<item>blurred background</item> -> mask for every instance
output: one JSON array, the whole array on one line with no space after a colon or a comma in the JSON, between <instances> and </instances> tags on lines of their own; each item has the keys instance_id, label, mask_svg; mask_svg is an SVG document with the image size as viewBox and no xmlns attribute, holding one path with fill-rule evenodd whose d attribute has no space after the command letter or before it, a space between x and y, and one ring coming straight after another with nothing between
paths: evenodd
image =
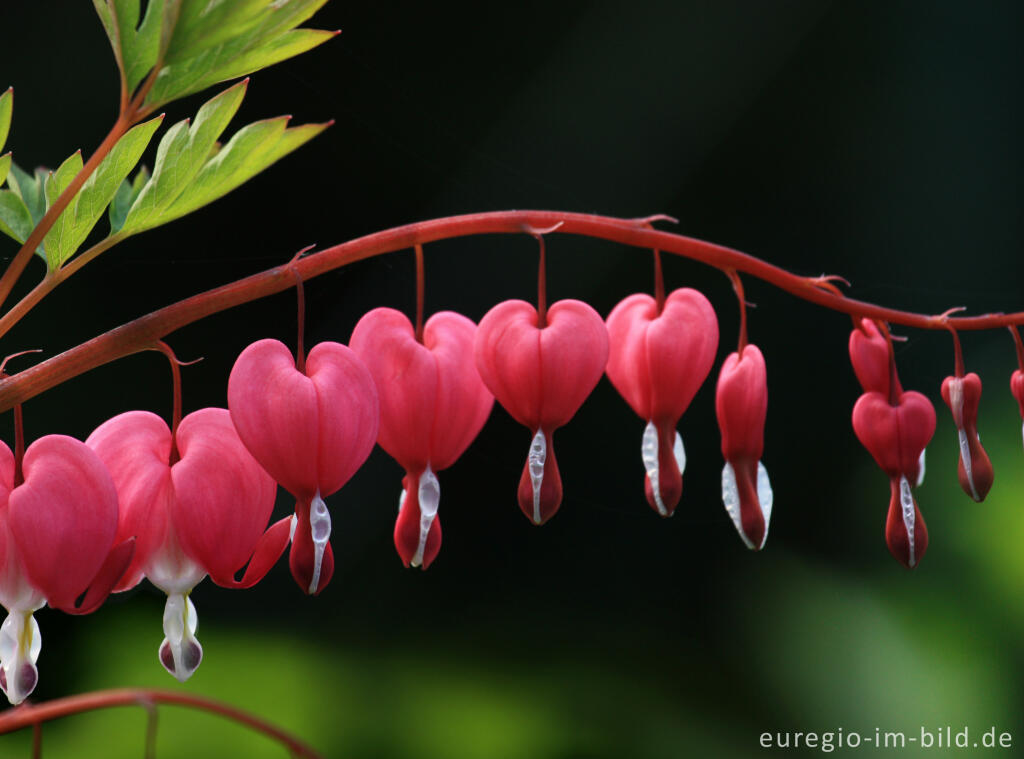
<instances>
[{"instance_id":1,"label":"blurred background","mask_svg":"<svg viewBox=\"0 0 1024 759\"><path fill-rule=\"evenodd\" d=\"M183 687L157 664L163 597L148 585L116 597L89 618L39 611L44 641L36 701L112 686L178 688L228 701L293 731L330 757L567 759L759 755L761 733L959 730L1009 732L1020 756L1024 654L1024 467L1018 411L1006 388L1016 360L1006 331L963 335L966 364L984 378L980 432L997 471L992 495L979 506L962 493L956 480L956 432L937 391L954 363L948 334L910 332L896 353L903 382L938 403L939 424L918 498L932 541L919 568L909 573L889 556L883 537L889 484L851 433L850 410L859 392L845 354L850 321L748 279L751 338L767 356L770 398L764 458L776 495L765 551L754 555L742 545L719 500L721 460L710 379L679 426L689 454L682 502L673 519L660 520L643 499L639 446L643 426L605 380L556 441L566 495L559 515L538 530L521 515L513 497L531 436L498 407L471 450L441 476L444 547L428 573L403 569L390 538L402 472L379 448L345 489L331 499L337 572L321 598L303 597L282 562L256 589L238 593L203 583L194 591L206 661ZM41 347L48 356L174 300L283 262L307 244L323 247L407 222L474 211L532 207L633 217L663 212L680 218L679 232L737 248L803 275L843 274L854 297L930 314L961 305L975 313L1024 309L1021 197L1024 57L1019 41L1024 7L1016 3L887 3L598 1L490 3L333 1L310 24L344 33L317 50L255 75L235 125L287 112L299 123L337 119L328 132L215 205L116 247L60 288L6 337L2 353ZM0 84L17 90L9 147L22 167L56 166L75 149L94 150L117 115L114 59L90 3L5 3ZM536 244L526 236L471 238L426 247L427 312L453 308L476 320L501 299L535 297ZM76 379L25 405L28 438L59 432L83 438L109 416L139 407L170 415L169 374L163 357L143 353ZM205 358L184 371L185 410L226 403L226 378L238 352L261 336L294 342L294 296L289 292L205 320L168 338L181 359ZM375 306L414 309L413 256L405 251L351 266L308 283L308 341L347 340L358 317ZM604 315L626 294L651 289L649 253L590 239L549 238L549 299L583 298ZM162 707L158 757L284 757L281 747L217 717ZM121 709L64 719L44 728L46 757L138 757L143 746L143 711ZM665 263L667 286L701 288L719 310L722 360L733 349L738 321L727 278L695 263L674 259ZM28 756L30 734L0 736L0 757ZM167 125L192 114L216 89L169 106ZM44 270L35 262L23 279L26 290ZM17 246L4 238L0 256L9 260Z\"/></svg>"}]
</instances>

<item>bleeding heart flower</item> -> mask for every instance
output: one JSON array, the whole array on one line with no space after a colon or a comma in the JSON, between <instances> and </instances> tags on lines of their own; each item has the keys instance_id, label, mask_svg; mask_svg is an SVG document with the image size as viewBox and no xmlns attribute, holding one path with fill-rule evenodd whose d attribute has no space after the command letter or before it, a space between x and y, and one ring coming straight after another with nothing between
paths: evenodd
<instances>
[{"instance_id":1,"label":"bleeding heart flower","mask_svg":"<svg viewBox=\"0 0 1024 759\"><path fill-rule=\"evenodd\" d=\"M394 537L396 548L406 566L427 568L437 555L441 542L440 521L437 517L440 489L436 474L452 465L474 440L490 414L494 399L479 377L473 358L473 341L477 326L468 318L453 312L440 312L428 319L423 330L423 343L417 341L414 327L405 315L391 308L377 308L364 315L355 327L350 342L351 349L363 361L375 381L380 401L380 425L377 443L406 470Z\"/></svg>"},{"instance_id":2,"label":"bleeding heart flower","mask_svg":"<svg viewBox=\"0 0 1024 759\"><path fill-rule=\"evenodd\" d=\"M15 459L8 447L0 442L0 603L10 612L0 628L0 685L13 705L21 702L33 691L38 678L35 664L41 650L41 635L32 613L46 604L73 614L89 613L101 605L133 559L134 539L115 540L118 521L118 498L109 474L95 454L80 441L61 435L49 435L34 442L25 453L22 463L23 482L17 483ZM81 604L75 601L85 593Z\"/></svg>"},{"instance_id":3,"label":"bleeding heart flower","mask_svg":"<svg viewBox=\"0 0 1024 759\"><path fill-rule=\"evenodd\" d=\"M127 590L145 578L167 594L163 623L165 637L157 651L162 665L181 682L189 678L202 661L202 648L195 636L197 615L189 593L207 574L220 586L246 589L261 580L285 550L291 519L283 519L264 532L274 506L276 485L242 445L226 409L205 408L184 417L174 435L161 418L146 411L127 412L104 422L86 441L110 472L122 507L117 536L137 535L136 555L116 590ZM243 579L235 580L235 574L248 563Z\"/></svg>"},{"instance_id":4,"label":"bleeding heart flower","mask_svg":"<svg viewBox=\"0 0 1024 759\"><path fill-rule=\"evenodd\" d=\"M704 295L694 289L678 289L668 296L660 313L654 298L645 294L633 294L620 302L608 316L609 358L606 370L608 377L620 394L647 424L642 439L641 452L646 471L645 492L649 504L662 516L671 516L681 497L685 452L676 425L711 370L718 345L718 326L714 310Z\"/></svg>"},{"instance_id":5,"label":"bleeding heart flower","mask_svg":"<svg viewBox=\"0 0 1024 759\"><path fill-rule=\"evenodd\" d=\"M759 550L765 545L773 504L773 495L767 471L761 461L767 406L766 364L760 351L755 345L747 344L740 352L730 354L723 363L718 380L716 395L716 409L722 441L722 453L726 461L722 475L723 503L743 542L752 550Z\"/></svg>"},{"instance_id":6,"label":"bleeding heart flower","mask_svg":"<svg viewBox=\"0 0 1024 759\"><path fill-rule=\"evenodd\" d=\"M323 499L340 489L369 456L377 434L379 418L377 390L367 369L349 348L334 342L323 342L311 349L301 371L287 347L277 340L263 339L248 346L236 360L228 381L228 402L231 418L243 443L270 475L296 498L296 522L290 555L291 572L304 593L319 594L333 576L334 560L330 544L331 518Z\"/></svg>"},{"instance_id":7,"label":"bleeding heart flower","mask_svg":"<svg viewBox=\"0 0 1024 759\"><path fill-rule=\"evenodd\" d=\"M892 367L889 342L871 319L860 319L859 327L853 329L849 339L849 354L856 377L865 392L878 392L887 397L890 393L890 382Z\"/></svg>"},{"instance_id":8,"label":"bleeding heart flower","mask_svg":"<svg viewBox=\"0 0 1024 759\"><path fill-rule=\"evenodd\" d=\"M909 569L915 567L925 553L928 542L927 528L911 491L910 483L920 478L924 450L934 433L936 422L934 408L926 397L914 391L900 393L893 403L879 392L867 392L859 398L853 409L852 420L856 435L890 479L891 496L886 529L887 546L894 557Z\"/></svg>"},{"instance_id":9,"label":"bleeding heart flower","mask_svg":"<svg viewBox=\"0 0 1024 759\"><path fill-rule=\"evenodd\" d=\"M558 510L562 496L562 486L553 447L553 432L570 420L599 381L608 359L608 336L603 320L589 305L577 300L559 301L547 309L545 321L541 327L537 310L525 301L511 300L496 305L481 320L474 342L475 363L483 382L510 415L534 433L517 492L517 499L522 512L537 525L544 523Z\"/></svg>"},{"instance_id":10,"label":"bleeding heart flower","mask_svg":"<svg viewBox=\"0 0 1024 759\"><path fill-rule=\"evenodd\" d=\"M963 490L977 502L983 501L992 485L995 474L990 460L981 444L977 429L977 418L982 386L980 378L974 373L969 373L962 377L950 376L943 381L941 388L942 397L953 413L954 422L958 430L959 448L958 478Z\"/></svg>"}]
</instances>

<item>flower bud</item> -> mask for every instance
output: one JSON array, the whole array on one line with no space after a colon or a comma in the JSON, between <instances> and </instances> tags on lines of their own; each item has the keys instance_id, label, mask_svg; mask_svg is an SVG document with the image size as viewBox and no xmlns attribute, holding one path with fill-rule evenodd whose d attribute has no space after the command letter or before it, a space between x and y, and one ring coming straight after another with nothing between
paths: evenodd
<instances>
[{"instance_id":1,"label":"flower bud","mask_svg":"<svg viewBox=\"0 0 1024 759\"><path fill-rule=\"evenodd\" d=\"M969 373L962 377L949 376L942 382L941 391L943 399L952 411L954 422L958 430L959 448L958 476L962 489L973 499L978 502L983 501L992 486L994 475L993 467L987 454L981 444L977 429L978 408L983 384L977 374Z\"/></svg>"}]
</instances>

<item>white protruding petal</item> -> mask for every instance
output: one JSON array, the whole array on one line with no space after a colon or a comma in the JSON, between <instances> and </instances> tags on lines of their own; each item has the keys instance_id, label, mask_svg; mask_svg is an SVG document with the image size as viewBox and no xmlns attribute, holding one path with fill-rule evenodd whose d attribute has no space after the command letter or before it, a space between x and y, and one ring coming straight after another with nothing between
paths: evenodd
<instances>
[{"instance_id":1,"label":"white protruding petal","mask_svg":"<svg viewBox=\"0 0 1024 759\"><path fill-rule=\"evenodd\" d=\"M298 522L297 515L293 514L291 517L289 525L290 525L289 539L289 543L291 543L294 537Z\"/></svg>"},{"instance_id":2,"label":"white protruding petal","mask_svg":"<svg viewBox=\"0 0 1024 759\"><path fill-rule=\"evenodd\" d=\"M918 476L915 484L915 488L921 486L925 477L925 455L926 451L923 449L919 457L918 466Z\"/></svg>"},{"instance_id":3,"label":"white protruding petal","mask_svg":"<svg viewBox=\"0 0 1024 759\"><path fill-rule=\"evenodd\" d=\"M197 615L195 607L187 594L173 593L168 595L163 616L163 628L165 636L158 650L159 659L167 671L181 682L185 681L195 672L202 660L202 648L195 636L197 625Z\"/></svg>"},{"instance_id":4,"label":"white protruding petal","mask_svg":"<svg viewBox=\"0 0 1024 759\"><path fill-rule=\"evenodd\" d=\"M430 529L439 507L440 487L437 478L428 465L426 469L420 477L418 485L418 497L420 512L420 532L417 550L410 562L410 566L417 567L421 565Z\"/></svg>"},{"instance_id":5,"label":"white protruding petal","mask_svg":"<svg viewBox=\"0 0 1024 759\"><path fill-rule=\"evenodd\" d=\"M682 440L680 434L676 431L673 450L674 457L677 463L678 468L681 476L684 472L686 463L686 456Z\"/></svg>"},{"instance_id":6,"label":"white protruding petal","mask_svg":"<svg viewBox=\"0 0 1024 759\"><path fill-rule=\"evenodd\" d=\"M310 506L310 524L312 540L314 545L314 563L312 576L309 588L309 594L315 594L318 588L323 557L331 534L331 520L329 511L318 490Z\"/></svg>"},{"instance_id":7,"label":"white protruding petal","mask_svg":"<svg viewBox=\"0 0 1024 759\"><path fill-rule=\"evenodd\" d=\"M546 440L542 430L538 430L532 440L528 457L528 467L532 487L534 512L533 521L537 524L541 524L540 505L540 496L546 460Z\"/></svg>"},{"instance_id":8,"label":"white protruding petal","mask_svg":"<svg viewBox=\"0 0 1024 759\"><path fill-rule=\"evenodd\" d=\"M16 610L10 612L0 627L0 686L13 706L19 704L33 692L38 679L38 672L35 665L41 650L41 633L32 611Z\"/></svg>"},{"instance_id":9,"label":"white protruding petal","mask_svg":"<svg viewBox=\"0 0 1024 759\"><path fill-rule=\"evenodd\" d=\"M404 486L399 496L398 511L400 513L404 504L406 500L407 494Z\"/></svg>"},{"instance_id":10,"label":"white protruding petal","mask_svg":"<svg viewBox=\"0 0 1024 759\"><path fill-rule=\"evenodd\" d=\"M647 477L650 483L658 513L663 517L668 516L668 512L663 502L660 491L660 482L658 460L658 450L659 446L657 431L653 422L649 421L646 426L642 438L641 453Z\"/></svg>"},{"instance_id":11,"label":"white protruding petal","mask_svg":"<svg viewBox=\"0 0 1024 759\"><path fill-rule=\"evenodd\" d=\"M900 481L900 497L903 521L908 539L909 552L908 559L908 566L912 567L916 565L915 544L915 506L908 481L905 476L901 476Z\"/></svg>"},{"instance_id":12,"label":"white protruding petal","mask_svg":"<svg viewBox=\"0 0 1024 759\"><path fill-rule=\"evenodd\" d=\"M746 535L742 527L742 519L740 509L740 502L734 469L727 460L722 472L722 497L726 510L745 545L752 550L756 548Z\"/></svg>"},{"instance_id":13,"label":"white protruding petal","mask_svg":"<svg viewBox=\"0 0 1024 759\"><path fill-rule=\"evenodd\" d=\"M764 535L759 548L763 548L767 538L768 531L773 503L773 492L770 483L767 471L762 462L758 461L757 484L757 493L762 512L765 528Z\"/></svg>"},{"instance_id":14,"label":"white protruding petal","mask_svg":"<svg viewBox=\"0 0 1024 759\"><path fill-rule=\"evenodd\" d=\"M972 468L973 464L966 431L962 428L958 430L958 437L961 459L971 492L972 498L976 501L980 500L974 481Z\"/></svg>"}]
</instances>

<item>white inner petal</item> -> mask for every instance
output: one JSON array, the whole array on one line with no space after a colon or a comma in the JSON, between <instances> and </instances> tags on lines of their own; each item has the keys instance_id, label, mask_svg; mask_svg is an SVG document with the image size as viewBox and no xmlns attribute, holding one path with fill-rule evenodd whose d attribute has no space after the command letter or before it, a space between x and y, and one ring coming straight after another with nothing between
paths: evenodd
<instances>
[{"instance_id":1,"label":"white inner petal","mask_svg":"<svg viewBox=\"0 0 1024 759\"><path fill-rule=\"evenodd\" d=\"M311 535L314 546L314 562L312 578L310 583L309 594L315 593L318 588L323 557L331 534L331 521L330 514L318 490L310 506L310 521Z\"/></svg>"},{"instance_id":2,"label":"white inner petal","mask_svg":"<svg viewBox=\"0 0 1024 759\"><path fill-rule=\"evenodd\" d=\"M641 453L647 477L650 483L658 513L664 517L669 515L661 497L658 458L658 435L654 423L650 420L646 426L642 438Z\"/></svg>"},{"instance_id":3,"label":"white inner petal","mask_svg":"<svg viewBox=\"0 0 1024 759\"><path fill-rule=\"evenodd\" d=\"M925 451L923 448L919 457L918 468L918 475L915 486L920 487L924 480L925 476Z\"/></svg>"},{"instance_id":4,"label":"white inner petal","mask_svg":"<svg viewBox=\"0 0 1024 759\"><path fill-rule=\"evenodd\" d=\"M540 497L546 458L546 441L542 430L538 430L533 437L529 451L528 460L528 467L532 488L534 513L533 520L538 526L541 522L540 505Z\"/></svg>"},{"instance_id":5,"label":"white inner petal","mask_svg":"<svg viewBox=\"0 0 1024 759\"><path fill-rule=\"evenodd\" d=\"M686 463L686 455L681 437L677 430L675 437L673 451L674 457L677 463L678 468L681 476L684 472Z\"/></svg>"},{"instance_id":6,"label":"white inner petal","mask_svg":"<svg viewBox=\"0 0 1024 759\"><path fill-rule=\"evenodd\" d=\"M202 658L202 648L195 636L197 625L197 613L189 595L180 593L168 594L163 617L163 629L165 637L159 649L161 662L175 678L182 682L186 681L196 670ZM169 656L164 655L169 651Z\"/></svg>"},{"instance_id":7,"label":"white inner petal","mask_svg":"<svg viewBox=\"0 0 1024 759\"><path fill-rule=\"evenodd\" d=\"M759 460L758 464L757 481L757 489L758 497L762 512L764 523L764 534L759 548L763 547L766 541L772 511L773 501L773 492L770 483L767 471L763 464Z\"/></svg>"},{"instance_id":8,"label":"white inner petal","mask_svg":"<svg viewBox=\"0 0 1024 759\"><path fill-rule=\"evenodd\" d=\"M431 526L438 512L440 493L440 485L429 465L420 477L418 487L418 496L420 512L420 532L417 550L410 563L414 568L422 564L425 549Z\"/></svg>"},{"instance_id":9,"label":"white inner petal","mask_svg":"<svg viewBox=\"0 0 1024 759\"><path fill-rule=\"evenodd\" d=\"M908 481L905 477L901 476L900 481L900 496L903 521L908 539L909 552L908 559L908 564L911 568L916 564L915 545L915 506Z\"/></svg>"},{"instance_id":10,"label":"white inner petal","mask_svg":"<svg viewBox=\"0 0 1024 759\"><path fill-rule=\"evenodd\" d=\"M756 548L743 531L739 496L734 469L727 460L722 472L722 497L726 510L745 545L752 550Z\"/></svg>"},{"instance_id":11,"label":"white inner petal","mask_svg":"<svg viewBox=\"0 0 1024 759\"><path fill-rule=\"evenodd\" d=\"M975 501L979 501L980 499L974 483L972 467L973 463L966 431L962 428L958 430L958 436L961 460L963 464L965 472L971 492L971 496Z\"/></svg>"},{"instance_id":12,"label":"white inner petal","mask_svg":"<svg viewBox=\"0 0 1024 759\"><path fill-rule=\"evenodd\" d=\"M41 650L41 632L31 610L15 610L10 612L0 627L0 666L2 670L5 687L3 689L12 705L20 704L34 690L38 675L35 665Z\"/></svg>"}]
</instances>

